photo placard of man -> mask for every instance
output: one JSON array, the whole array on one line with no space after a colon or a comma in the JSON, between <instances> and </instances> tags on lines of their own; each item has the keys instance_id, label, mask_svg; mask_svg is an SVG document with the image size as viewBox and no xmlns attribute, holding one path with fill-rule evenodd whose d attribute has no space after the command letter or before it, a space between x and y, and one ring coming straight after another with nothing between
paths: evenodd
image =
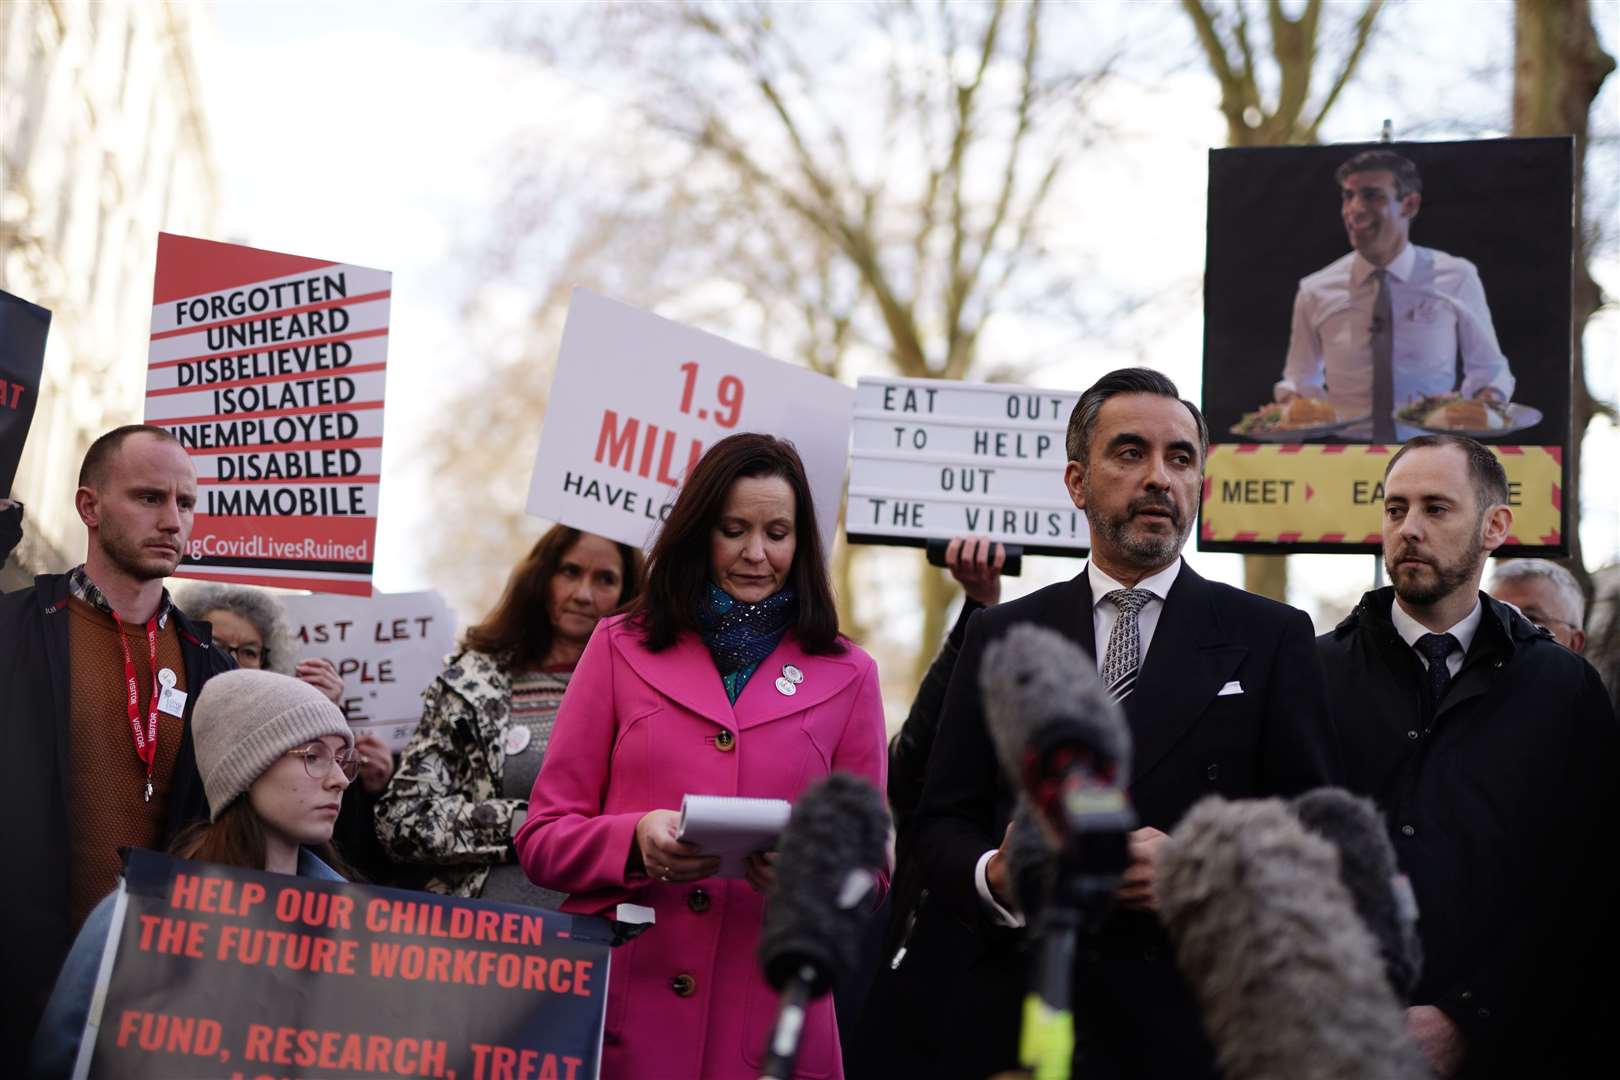
<instances>
[{"instance_id":1,"label":"photo placard of man","mask_svg":"<svg viewBox=\"0 0 1620 1080\"><path fill-rule=\"evenodd\" d=\"M0 916L8 930L0 944L0 969L6 973L0 1011L0 1075L16 1076L62 961L82 921L118 881L121 847L160 848L188 824L208 817L190 734L191 708L204 682L236 664L212 644L208 623L194 622L172 603L164 583L181 561L192 526L198 487L195 469L173 435L160 428L129 424L94 440L83 461L74 502L88 537L85 562L65 574L39 574L32 586L0 597L0 728L6 743L0 762L0 813L16 826L9 835L16 869L0 886Z\"/></svg>"},{"instance_id":2,"label":"photo placard of man","mask_svg":"<svg viewBox=\"0 0 1620 1080\"><path fill-rule=\"evenodd\" d=\"M1073 504L1086 514L1093 546L1085 569L1072 579L973 614L950 678L911 842L929 889L903 962L886 989L903 997L893 1040L896 1057L879 1076L980 1077L1016 1067L1019 1005L1026 983L1023 918L1009 892L1006 847L1015 794L998 763L981 698L980 669L985 647L1020 622L1048 627L1068 637L1088 656L1122 708L1135 750L1128 794L1141 826L1129 835L1130 862L1112 914L1075 970L1076 1074L1148 1080L1195 1080L1216 1075L1212 1049L1155 909L1154 859L1169 830L1196 801L1209 793L1234 798L1293 795L1332 781L1336 756L1309 618L1297 609L1200 577L1180 554L1197 516L1209 434L1201 412L1160 372L1135 367L1109 373L1082 394L1069 420L1064 481Z\"/></svg>"},{"instance_id":3,"label":"photo placard of man","mask_svg":"<svg viewBox=\"0 0 1620 1080\"><path fill-rule=\"evenodd\" d=\"M1423 969L1408 1011L1408 1029L1437 1075L1476 1078L1575 1078L1604 1074L1584 1060L1589 1049L1611 1039L1598 1020L1597 1003L1612 994L1613 914L1620 887L1613 858L1593 853L1592 841L1620 830L1620 729L1597 671L1514 608L1479 591L1486 556L1503 544L1513 525L1505 472L1491 450L1462 435L1426 435L1408 441L1390 460L1384 479L1383 557L1392 585L1369 592L1334 630L1318 639L1336 729L1342 741L1347 787L1373 798L1385 816L1401 869L1410 878L1418 903Z\"/></svg>"},{"instance_id":4,"label":"photo placard of man","mask_svg":"<svg viewBox=\"0 0 1620 1080\"><path fill-rule=\"evenodd\" d=\"M1391 150L1373 149L1356 154L1337 169L1342 221L1352 251L1300 281L1294 303L1290 340L1282 377L1274 386L1276 401L1287 402L1298 396L1327 400L1342 419L1369 416L1370 422L1343 430L1342 438L1389 444L1420 433L1395 421L1394 411L1415 398L1453 393L1498 401L1510 401L1516 382L1498 342L1479 272L1469 260L1410 242L1410 230L1422 204L1422 178L1415 164Z\"/></svg>"}]
</instances>

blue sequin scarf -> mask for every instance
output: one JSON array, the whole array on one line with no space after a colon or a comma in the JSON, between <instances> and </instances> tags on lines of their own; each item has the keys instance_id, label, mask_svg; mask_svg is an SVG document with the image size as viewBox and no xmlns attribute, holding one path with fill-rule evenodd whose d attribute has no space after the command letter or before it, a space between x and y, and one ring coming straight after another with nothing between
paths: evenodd
<instances>
[{"instance_id":1,"label":"blue sequin scarf","mask_svg":"<svg viewBox=\"0 0 1620 1080\"><path fill-rule=\"evenodd\" d=\"M700 635L717 667L730 702L734 704L761 662L774 651L795 617L796 599L792 589L784 589L754 604L739 601L712 583L708 583L706 593L697 613Z\"/></svg>"}]
</instances>

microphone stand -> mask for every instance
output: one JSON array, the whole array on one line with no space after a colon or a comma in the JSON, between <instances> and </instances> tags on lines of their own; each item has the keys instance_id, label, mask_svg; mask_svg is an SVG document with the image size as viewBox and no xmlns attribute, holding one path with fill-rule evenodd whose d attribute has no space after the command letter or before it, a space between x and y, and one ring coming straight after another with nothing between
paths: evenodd
<instances>
[{"instance_id":1,"label":"microphone stand","mask_svg":"<svg viewBox=\"0 0 1620 1080\"><path fill-rule=\"evenodd\" d=\"M1052 891L1038 921L1039 951L1023 1012L1019 1052L1021 1065L1033 1071L1033 1080L1066 1080L1070 1078L1075 1047L1074 1018L1072 1003L1077 942L1082 934L1093 940L1100 932L1129 861L1128 836L1136 821L1119 791L1083 793L1075 785L1066 785L1065 834Z\"/></svg>"},{"instance_id":2,"label":"microphone stand","mask_svg":"<svg viewBox=\"0 0 1620 1080\"><path fill-rule=\"evenodd\" d=\"M792 1080L811 991L817 980L815 967L807 963L801 966L783 989L778 1013L769 1038L760 1076L761 1080Z\"/></svg>"}]
</instances>

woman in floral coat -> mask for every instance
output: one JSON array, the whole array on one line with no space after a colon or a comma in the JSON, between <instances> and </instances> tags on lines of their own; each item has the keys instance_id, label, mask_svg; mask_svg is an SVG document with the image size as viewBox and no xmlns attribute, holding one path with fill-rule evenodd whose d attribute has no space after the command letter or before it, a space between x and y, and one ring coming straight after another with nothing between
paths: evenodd
<instances>
[{"instance_id":1,"label":"woman in floral coat","mask_svg":"<svg viewBox=\"0 0 1620 1080\"><path fill-rule=\"evenodd\" d=\"M564 895L531 884L513 857L512 838L525 819L529 793L544 757L556 711L572 672L600 617L638 596L643 559L638 549L559 525L547 532L514 570L502 598L486 619L466 632L461 649L425 692L422 720L376 810L376 835L395 860L419 865L428 875L423 888L442 893L555 908Z\"/></svg>"}]
</instances>

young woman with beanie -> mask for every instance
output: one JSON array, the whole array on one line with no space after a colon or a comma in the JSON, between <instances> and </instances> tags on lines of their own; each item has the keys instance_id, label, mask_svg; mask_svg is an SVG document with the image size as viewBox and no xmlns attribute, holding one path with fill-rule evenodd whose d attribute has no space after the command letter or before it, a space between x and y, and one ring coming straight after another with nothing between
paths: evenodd
<instances>
[{"instance_id":1,"label":"young woman with beanie","mask_svg":"<svg viewBox=\"0 0 1620 1080\"><path fill-rule=\"evenodd\" d=\"M250 586L216 582L198 582L176 591L176 601L187 614L212 625L214 646L232 655L240 668L268 670L295 677L311 685L342 708L344 681L329 658L296 659L292 627L281 601L268 590ZM377 839L374 818L376 804L394 772L395 760L386 744L377 735L361 731L354 746L359 762L359 774L344 800L343 812L334 830L333 844L346 863L372 884L396 885L409 869L394 863Z\"/></svg>"},{"instance_id":2,"label":"young woman with beanie","mask_svg":"<svg viewBox=\"0 0 1620 1080\"><path fill-rule=\"evenodd\" d=\"M207 797L210 819L177 836L170 853L184 858L327 880L342 880L330 841L345 792L359 768L353 735L340 710L320 690L296 678L267 671L242 669L219 674L203 687L193 713L192 729L197 765ZM30 1075L42 1080L70 1075L85 1026L96 975L111 925L115 894L110 894L92 911L76 939L58 979L34 1043Z\"/></svg>"}]
</instances>

